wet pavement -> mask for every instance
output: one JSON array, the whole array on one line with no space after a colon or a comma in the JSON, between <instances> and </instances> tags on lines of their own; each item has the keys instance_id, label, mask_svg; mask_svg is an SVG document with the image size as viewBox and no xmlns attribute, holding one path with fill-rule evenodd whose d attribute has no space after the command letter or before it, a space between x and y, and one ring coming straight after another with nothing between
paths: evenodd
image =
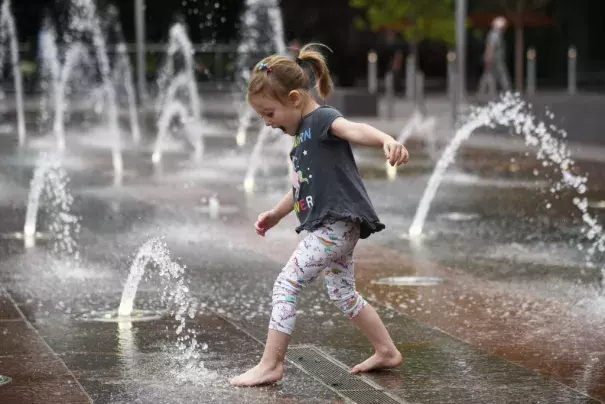
<instances>
[{"instance_id":1,"label":"wet pavement","mask_svg":"<svg viewBox=\"0 0 605 404\"><path fill-rule=\"evenodd\" d=\"M356 265L358 290L376 306L405 359L399 369L340 379L300 360L309 349L319 349L318 360L346 370L371 354L371 347L360 332L330 303L321 280L308 287L299 300L299 312L285 379L273 386L251 389L230 388L228 379L254 365L262 353L275 277L300 238L293 232L295 217L289 217L265 238L256 237L251 226L257 214L273 205L287 189L283 158L274 155L259 172L256 194L246 194L242 187L251 146L235 151L233 138L212 142L200 167L193 164L175 141L159 169L150 164L150 150L130 147L125 155L126 176L121 187L113 186L110 155L102 140L87 148L85 139L71 148L63 159L74 198L73 213L80 218L79 259L50 253L52 240L40 240L34 248L25 248L22 241L6 236L22 230L30 181L39 152L53 144L42 139L34 149L18 153L12 140L1 136L0 177L0 315L0 372L13 380L0 388L0 403L187 403L336 403L340 402L473 403L588 403L605 402L605 301L597 295L598 270L587 268L577 244L583 242L581 218L573 210L572 193L549 194L547 175L538 160L525 152L497 151L466 146L459 154L431 207L424 238L420 243L405 238L433 165L421 142L411 142L412 161L393 182L387 180L379 152L358 150L358 159L368 190L387 230L359 243ZM160 297L166 282L151 265L139 287L134 308L158 314L152 321L103 322L105 312L116 310L135 254L147 240L162 235L173 259L185 266L190 298L195 311L185 327L196 331L198 359L183 358L175 330L177 324ZM579 161L576 170L590 173L589 199L605 200L602 163ZM439 277L444 283L426 286L396 286L375 284L377 279L398 276ZM217 195L221 203L218 216L211 215L207 201ZM40 231L45 233L48 211L40 212Z\"/></svg>"}]
</instances>

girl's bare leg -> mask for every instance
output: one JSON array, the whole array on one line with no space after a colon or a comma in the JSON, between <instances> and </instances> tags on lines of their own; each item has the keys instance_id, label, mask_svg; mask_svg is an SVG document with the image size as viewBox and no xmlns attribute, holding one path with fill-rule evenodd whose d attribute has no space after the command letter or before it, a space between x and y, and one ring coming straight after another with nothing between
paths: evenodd
<instances>
[{"instance_id":1,"label":"girl's bare leg","mask_svg":"<svg viewBox=\"0 0 605 404\"><path fill-rule=\"evenodd\" d=\"M230 380L230 383L235 386L246 387L256 386L260 385L273 383L282 379L284 375L284 362L287 349L290 339L290 335L275 330L269 329L268 336L264 352L259 364L242 374Z\"/></svg>"},{"instance_id":2,"label":"girl's bare leg","mask_svg":"<svg viewBox=\"0 0 605 404\"><path fill-rule=\"evenodd\" d=\"M373 307L368 304L352 320L370 340L375 349L375 354L363 362L357 365L352 369L352 373L356 374L373 370L392 368L401 365L402 361L402 356L395 346L385 326Z\"/></svg>"}]
</instances>

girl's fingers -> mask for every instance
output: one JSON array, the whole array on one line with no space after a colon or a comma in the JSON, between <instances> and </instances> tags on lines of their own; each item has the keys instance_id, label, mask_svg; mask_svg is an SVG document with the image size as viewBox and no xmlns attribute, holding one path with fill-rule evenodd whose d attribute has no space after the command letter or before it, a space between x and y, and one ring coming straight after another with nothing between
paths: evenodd
<instances>
[{"instance_id":1,"label":"girl's fingers","mask_svg":"<svg viewBox=\"0 0 605 404\"><path fill-rule=\"evenodd\" d=\"M403 146L400 151L399 164L403 164L407 163L408 158L408 154L406 149Z\"/></svg>"},{"instance_id":2,"label":"girl's fingers","mask_svg":"<svg viewBox=\"0 0 605 404\"><path fill-rule=\"evenodd\" d=\"M402 147L398 145L394 151L393 159L394 161L392 162L396 165L400 165L401 164L402 152Z\"/></svg>"}]
</instances>

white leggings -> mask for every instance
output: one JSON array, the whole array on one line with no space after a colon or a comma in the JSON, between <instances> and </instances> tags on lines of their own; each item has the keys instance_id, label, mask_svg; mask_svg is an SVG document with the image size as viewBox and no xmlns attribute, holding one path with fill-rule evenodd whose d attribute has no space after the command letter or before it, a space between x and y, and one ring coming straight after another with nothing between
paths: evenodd
<instances>
[{"instance_id":1,"label":"white leggings","mask_svg":"<svg viewBox=\"0 0 605 404\"><path fill-rule=\"evenodd\" d=\"M272 300L273 305L269 328L291 335L295 327L296 305L297 298L304 286L316 279L323 269L327 289L330 299L344 312L352 319L368 304L355 290L353 251L359 238L360 231L358 223L337 221L325 223L319 228L309 233L301 242L278 277L274 285Z\"/></svg>"}]
</instances>

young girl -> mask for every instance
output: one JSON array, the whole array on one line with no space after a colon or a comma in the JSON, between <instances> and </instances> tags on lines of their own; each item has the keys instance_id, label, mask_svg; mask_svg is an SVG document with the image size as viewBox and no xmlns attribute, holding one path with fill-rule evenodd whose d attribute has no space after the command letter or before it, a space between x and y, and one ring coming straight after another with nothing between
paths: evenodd
<instances>
[{"instance_id":1,"label":"young girl","mask_svg":"<svg viewBox=\"0 0 605 404\"><path fill-rule=\"evenodd\" d=\"M272 309L267 340L263 356L258 365L231 380L231 384L237 386L253 386L275 382L283 378L283 366L287 348L295 325L296 301L303 287L311 282L323 272L330 299L363 331L375 348L375 354L352 369L355 374L381 368L392 368L402 364L402 357L377 313L355 290L353 251L357 241L385 228L378 218L362 182L349 142L367 146L382 147L391 166L408 162L408 153L404 146L386 134L368 125L347 120L335 109L317 104L308 92L310 80L307 70L313 71L319 94L324 100L332 90L332 82L324 57L309 44L302 48L296 60L276 55L265 58L255 66L248 88L248 102L268 126L281 129L293 138L293 147L290 153L293 187L272 210L260 214L255 225L256 232L262 236L294 209L301 224L295 230L308 232L278 277L273 288Z\"/></svg>"}]
</instances>

